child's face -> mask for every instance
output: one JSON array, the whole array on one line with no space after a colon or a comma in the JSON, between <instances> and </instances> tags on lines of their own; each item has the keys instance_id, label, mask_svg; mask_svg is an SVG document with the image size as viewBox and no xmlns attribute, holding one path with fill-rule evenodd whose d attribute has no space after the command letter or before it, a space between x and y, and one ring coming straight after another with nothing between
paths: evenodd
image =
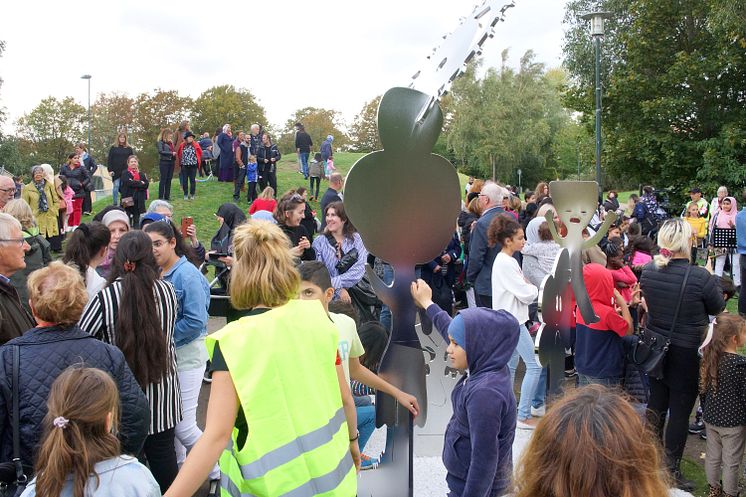
<instances>
[{"instance_id":1,"label":"child's face","mask_svg":"<svg viewBox=\"0 0 746 497\"><path fill-rule=\"evenodd\" d=\"M619 237L621 237L621 229L618 227L614 226L608 229L608 238Z\"/></svg>"},{"instance_id":2,"label":"child's face","mask_svg":"<svg viewBox=\"0 0 746 497\"><path fill-rule=\"evenodd\" d=\"M730 201L730 200L725 199L722 203L722 207L723 211L728 212L730 212L732 205Z\"/></svg>"},{"instance_id":3,"label":"child's face","mask_svg":"<svg viewBox=\"0 0 746 497\"><path fill-rule=\"evenodd\" d=\"M320 300L325 310L328 312L328 304L333 297L335 289L331 288L326 291L322 290L320 287L309 281L301 281L298 299L303 300Z\"/></svg>"},{"instance_id":4,"label":"child's face","mask_svg":"<svg viewBox=\"0 0 746 497\"><path fill-rule=\"evenodd\" d=\"M690 205L688 209L688 213L690 217L699 217L699 211L697 206L695 205Z\"/></svg>"},{"instance_id":5,"label":"child's face","mask_svg":"<svg viewBox=\"0 0 746 497\"><path fill-rule=\"evenodd\" d=\"M465 350L450 337L450 342L447 348L447 352L453 368L461 370L464 370L468 368L468 364Z\"/></svg>"}]
</instances>

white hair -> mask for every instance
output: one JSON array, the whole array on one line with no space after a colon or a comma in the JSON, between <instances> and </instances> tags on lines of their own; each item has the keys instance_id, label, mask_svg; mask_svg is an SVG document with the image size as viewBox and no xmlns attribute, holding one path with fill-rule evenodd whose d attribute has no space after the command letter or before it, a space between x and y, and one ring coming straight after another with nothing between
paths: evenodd
<instances>
[{"instance_id":1,"label":"white hair","mask_svg":"<svg viewBox=\"0 0 746 497\"><path fill-rule=\"evenodd\" d=\"M250 128L252 130L256 130L260 129L260 126L259 125L255 123L256 124L252 124Z\"/></svg>"},{"instance_id":2,"label":"white hair","mask_svg":"<svg viewBox=\"0 0 746 497\"><path fill-rule=\"evenodd\" d=\"M168 210L173 214L174 210L172 204L164 200L158 199L152 201L149 205L147 212L150 213L154 213L160 208L164 208Z\"/></svg>"},{"instance_id":3,"label":"white hair","mask_svg":"<svg viewBox=\"0 0 746 497\"><path fill-rule=\"evenodd\" d=\"M14 226L20 231L22 231L22 227L20 222L16 218L9 214L0 211L0 239L8 240L13 236L12 229Z\"/></svg>"},{"instance_id":4,"label":"white hair","mask_svg":"<svg viewBox=\"0 0 746 497\"><path fill-rule=\"evenodd\" d=\"M690 224L682 218L673 218L668 220L663 224L658 233L658 244L661 249L666 249L671 252L671 256L660 254L655 256L654 260L656 267L661 268L667 266L674 255L681 256L685 255L690 258L691 253L690 249L692 236L692 229Z\"/></svg>"},{"instance_id":5,"label":"white hair","mask_svg":"<svg viewBox=\"0 0 746 497\"><path fill-rule=\"evenodd\" d=\"M496 183L492 182L487 182L482 188L480 194L486 196L489 200L491 205L500 205L505 197L506 197L510 194L506 189Z\"/></svg>"},{"instance_id":6,"label":"white hair","mask_svg":"<svg viewBox=\"0 0 746 497\"><path fill-rule=\"evenodd\" d=\"M225 133L227 133L228 129L232 128L230 124L225 124L222 128L222 132Z\"/></svg>"},{"instance_id":7,"label":"white hair","mask_svg":"<svg viewBox=\"0 0 746 497\"><path fill-rule=\"evenodd\" d=\"M726 195L728 194L728 190L726 186L720 186L717 191L718 194L722 192L726 194Z\"/></svg>"}]
</instances>

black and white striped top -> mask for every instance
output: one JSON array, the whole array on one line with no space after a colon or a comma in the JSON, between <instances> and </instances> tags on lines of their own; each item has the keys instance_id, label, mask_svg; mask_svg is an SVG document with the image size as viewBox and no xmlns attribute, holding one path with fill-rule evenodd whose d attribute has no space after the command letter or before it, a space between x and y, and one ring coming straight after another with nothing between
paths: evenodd
<instances>
[{"instance_id":1,"label":"black and white striped top","mask_svg":"<svg viewBox=\"0 0 746 497\"><path fill-rule=\"evenodd\" d=\"M154 288L155 308L161 319L162 328L166 334L169 345L167 361L171 364L170 372L166 373L160 382L149 384L145 390L151 413L151 420L149 434L159 433L174 427L182 418L180 389L177 373L174 340L174 329L177 312L177 299L174 289L170 283L156 279ZM117 280L102 290L88 302L79 323L81 329L108 344L116 345L116 328L115 323L121 296L122 282ZM140 312L153 311L151 309L139 309Z\"/></svg>"}]
</instances>

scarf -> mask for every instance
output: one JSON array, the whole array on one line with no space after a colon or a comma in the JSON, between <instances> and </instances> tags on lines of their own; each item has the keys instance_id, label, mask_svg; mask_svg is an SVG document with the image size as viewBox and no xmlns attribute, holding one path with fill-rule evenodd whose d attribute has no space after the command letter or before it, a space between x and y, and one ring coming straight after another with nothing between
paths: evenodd
<instances>
[{"instance_id":1,"label":"scarf","mask_svg":"<svg viewBox=\"0 0 746 497\"><path fill-rule=\"evenodd\" d=\"M133 180L137 181L141 181L140 175L139 171L138 171L131 169L128 168L128 170L133 177Z\"/></svg>"},{"instance_id":2,"label":"scarf","mask_svg":"<svg viewBox=\"0 0 746 497\"><path fill-rule=\"evenodd\" d=\"M246 220L246 217L241 209L234 204L230 203L225 203L220 206L216 214L224 219L223 223L216 234L211 241L211 250L215 250L221 252L228 252L232 244L232 237L234 229Z\"/></svg>"},{"instance_id":3,"label":"scarf","mask_svg":"<svg viewBox=\"0 0 746 497\"><path fill-rule=\"evenodd\" d=\"M731 203L731 208L729 212L725 212L721 207L717 213L714 219L716 227L721 228L730 228L735 226L735 217L738 211L737 208L737 203L734 197L726 197ZM731 227L731 221L734 224Z\"/></svg>"},{"instance_id":4,"label":"scarf","mask_svg":"<svg viewBox=\"0 0 746 497\"><path fill-rule=\"evenodd\" d=\"M49 209L47 195L46 197L45 188L46 183L43 179L39 182L33 182L39 194L38 211L42 213L46 213Z\"/></svg>"}]
</instances>

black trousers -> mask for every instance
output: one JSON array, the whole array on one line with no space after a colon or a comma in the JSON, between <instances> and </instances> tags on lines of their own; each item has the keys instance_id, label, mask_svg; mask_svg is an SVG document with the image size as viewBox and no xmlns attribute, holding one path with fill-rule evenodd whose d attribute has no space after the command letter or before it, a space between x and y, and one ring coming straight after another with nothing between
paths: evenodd
<instances>
[{"instance_id":1,"label":"black trousers","mask_svg":"<svg viewBox=\"0 0 746 497\"><path fill-rule=\"evenodd\" d=\"M248 183L248 187L247 198L250 203L257 199L257 182L255 181L249 181Z\"/></svg>"},{"instance_id":2,"label":"black trousers","mask_svg":"<svg viewBox=\"0 0 746 497\"><path fill-rule=\"evenodd\" d=\"M240 195L246 176L246 167L240 168L237 164L234 168L234 189L233 198L236 202L240 199Z\"/></svg>"},{"instance_id":3,"label":"black trousers","mask_svg":"<svg viewBox=\"0 0 746 497\"><path fill-rule=\"evenodd\" d=\"M672 469L676 468L683 455L687 439L689 419L698 395L699 370L700 360L696 348L684 348L679 346L671 345L666 357L664 368L664 376L660 381L649 377L650 389L647 416L648 422L663 444L668 464ZM667 414L668 422L666 426Z\"/></svg>"},{"instance_id":4,"label":"black trousers","mask_svg":"<svg viewBox=\"0 0 746 497\"><path fill-rule=\"evenodd\" d=\"M182 186L185 197L188 194L194 196L196 189L196 182L197 164L192 166L182 166L182 170L184 177L183 185Z\"/></svg>"},{"instance_id":5,"label":"black trousers","mask_svg":"<svg viewBox=\"0 0 746 497\"><path fill-rule=\"evenodd\" d=\"M159 194L158 198L164 200L170 200L171 184L173 178L174 168L174 163L164 163L160 162L159 165L160 178L159 185Z\"/></svg>"},{"instance_id":6,"label":"black trousers","mask_svg":"<svg viewBox=\"0 0 746 497\"><path fill-rule=\"evenodd\" d=\"M276 171L271 171L273 172L266 172L265 175L267 179L268 186L272 187L274 191L274 196L278 198L279 194L277 187L277 182Z\"/></svg>"},{"instance_id":7,"label":"black trousers","mask_svg":"<svg viewBox=\"0 0 746 497\"><path fill-rule=\"evenodd\" d=\"M476 303L478 307L492 308L492 298L490 295L476 294Z\"/></svg>"},{"instance_id":8,"label":"black trousers","mask_svg":"<svg viewBox=\"0 0 746 497\"><path fill-rule=\"evenodd\" d=\"M91 192L86 191L84 197L83 196L82 212L85 213L90 213L92 208L92 197Z\"/></svg>"},{"instance_id":9,"label":"black trousers","mask_svg":"<svg viewBox=\"0 0 746 497\"><path fill-rule=\"evenodd\" d=\"M320 186L320 182L321 178L319 177L310 176L309 178L310 182L310 196L318 200ZM315 190L314 187L314 182L315 184Z\"/></svg>"},{"instance_id":10,"label":"black trousers","mask_svg":"<svg viewBox=\"0 0 746 497\"><path fill-rule=\"evenodd\" d=\"M175 427L165 431L147 436L144 445L143 452L139 458L140 462L148 465L153 476L158 483L162 493L166 492L176 478L178 471L178 465L174 447Z\"/></svg>"}]
</instances>

